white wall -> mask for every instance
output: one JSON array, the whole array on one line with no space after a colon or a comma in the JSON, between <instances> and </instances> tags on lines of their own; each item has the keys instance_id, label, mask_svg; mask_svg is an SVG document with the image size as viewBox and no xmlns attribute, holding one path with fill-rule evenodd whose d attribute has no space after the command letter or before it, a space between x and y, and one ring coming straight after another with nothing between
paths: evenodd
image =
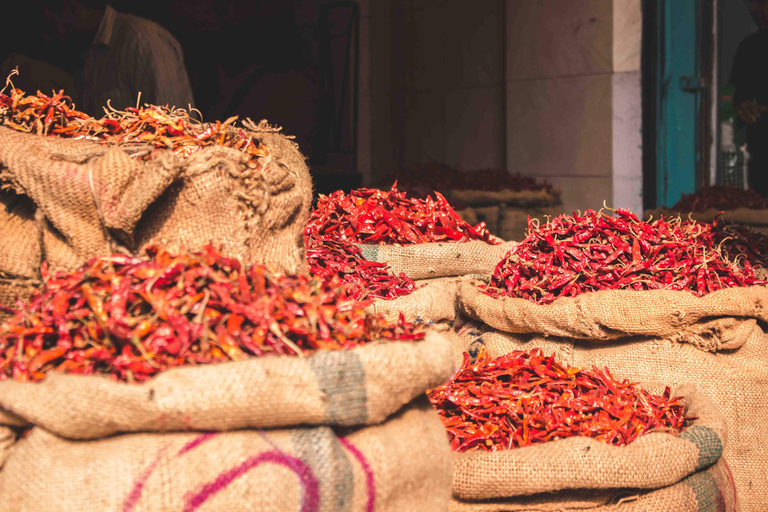
<instances>
[{"instance_id":1,"label":"white wall","mask_svg":"<svg viewBox=\"0 0 768 512\"><path fill-rule=\"evenodd\" d=\"M367 77L365 86L361 77L360 164L372 184L401 163L409 165L434 159L465 169L499 167L549 181L562 191L565 211L600 207L605 203L642 211L640 75L641 0L485 0L471 4L458 0L364 0L361 41L367 41L367 50L361 54L361 69ZM400 78L393 70L404 69Z\"/></svg>"}]
</instances>

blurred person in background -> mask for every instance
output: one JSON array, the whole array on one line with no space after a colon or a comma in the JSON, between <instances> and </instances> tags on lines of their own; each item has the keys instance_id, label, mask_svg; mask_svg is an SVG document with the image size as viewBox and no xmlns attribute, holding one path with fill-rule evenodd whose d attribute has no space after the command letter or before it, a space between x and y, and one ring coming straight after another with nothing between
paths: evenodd
<instances>
[{"instance_id":1,"label":"blurred person in background","mask_svg":"<svg viewBox=\"0 0 768 512\"><path fill-rule=\"evenodd\" d=\"M764 196L768 196L768 0L751 0L749 9L759 28L758 32L747 37L740 43L733 64L730 82L736 87L734 101L737 117L747 125L747 149L750 155L748 167L748 178L750 188Z\"/></svg>"},{"instance_id":2,"label":"blurred person in background","mask_svg":"<svg viewBox=\"0 0 768 512\"><path fill-rule=\"evenodd\" d=\"M48 94L60 84L74 84L75 91L65 88L65 94L72 96L78 109L100 118L109 99L112 107L119 110L136 105L140 95L140 102L190 109L195 104L185 66L181 46L169 32L155 22L132 15L119 13L102 0L34 0L25 8L33 13L34 25L28 26L24 37L16 37L10 42L12 53L3 64L3 71L6 75L18 64L22 75L13 79L15 85L30 94L39 90ZM31 71L28 79L24 75L25 68Z\"/></svg>"}]
</instances>

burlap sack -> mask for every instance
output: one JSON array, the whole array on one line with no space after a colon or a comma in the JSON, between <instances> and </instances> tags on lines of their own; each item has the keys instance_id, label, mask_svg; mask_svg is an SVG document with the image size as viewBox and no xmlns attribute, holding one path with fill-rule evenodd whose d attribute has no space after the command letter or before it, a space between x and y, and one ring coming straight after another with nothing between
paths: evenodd
<instances>
[{"instance_id":1,"label":"burlap sack","mask_svg":"<svg viewBox=\"0 0 768 512\"><path fill-rule=\"evenodd\" d=\"M460 243L430 243L406 245L358 245L365 260L387 263L395 274L404 273L415 280L475 274L491 274L500 260L514 247L515 243L504 243L500 245L492 245L482 241L473 241Z\"/></svg>"},{"instance_id":2,"label":"burlap sack","mask_svg":"<svg viewBox=\"0 0 768 512\"><path fill-rule=\"evenodd\" d=\"M61 436L74 439L93 439L126 432L197 430L229 430L247 428L267 428L297 425L364 425L378 423L424 392L445 382L455 368L449 341L439 332L430 332L422 342L381 342L346 351L320 351L306 358L269 356L236 362L173 368L140 385L117 382L105 377L52 373L41 383L0 382L0 408L35 425Z\"/></svg>"},{"instance_id":3,"label":"burlap sack","mask_svg":"<svg viewBox=\"0 0 768 512\"><path fill-rule=\"evenodd\" d=\"M530 191L532 190L518 191L506 189L489 191L479 190L451 190L446 193L446 197L450 200L459 201L471 206L486 205L508 205L516 207L544 207L553 206L559 202L559 197L546 190Z\"/></svg>"},{"instance_id":4,"label":"burlap sack","mask_svg":"<svg viewBox=\"0 0 768 512\"><path fill-rule=\"evenodd\" d=\"M563 297L548 305L538 305L525 299L513 298L496 299L486 295L470 282L460 284L459 295L459 308L470 317L480 320L494 328L511 333L535 333L570 338L607 341L636 336L649 336L689 343L710 351L739 348L753 331L760 330L756 320L768 322L768 288L760 286L722 289L699 297L685 291L652 290L639 292L634 290L609 290L587 293L574 297Z\"/></svg>"},{"instance_id":5,"label":"burlap sack","mask_svg":"<svg viewBox=\"0 0 768 512\"><path fill-rule=\"evenodd\" d=\"M741 224L757 226L768 226L768 210L762 209L736 208L738 209L724 211L720 219L726 221ZM667 217L680 216L702 222L710 222L723 210L711 209L701 212L678 212L665 208L656 208L658 209L646 210L644 213L646 220L650 217L657 219L661 216Z\"/></svg>"},{"instance_id":6,"label":"burlap sack","mask_svg":"<svg viewBox=\"0 0 768 512\"><path fill-rule=\"evenodd\" d=\"M504 240L519 241L523 240L527 236L528 224L528 217L538 220L541 225L545 224L547 220L563 213L562 205L556 205L548 207L532 208L521 208L507 205L502 208L500 215L499 228L499 232L498 236Z\"/></svg>"},{"instance_id":7,"label":"burlap sack","mask_svg":"<svg viewBox=\"0 0 768 512\"><path fill-rule=\"evenodd\" d=\"M632 487L642 489L655 489L675 484L684 478L717 462L720 458L727 443L727 432L724 418L710 400L690 386L680 386L672 391L675 396L683 396L687 415L699 417L678 436L662 432L649 433L622 447L613 446L587 437L573 437L557 441L495 452L477 451L454 454L453 495L462 500L478 500L529 495L571 489L608 489ZM649 387L649 392L663 392L663 387Z\"/></svg>"},{"instance_id":8,"label":"burlap sack","mask_svg":"<svg viewBox=\"0 0 768 512\"><path fill-rule=\"evenodd\" d=\"M0 275L34 278L38 277L41 260L40 246L35 218L35 205L27 196L4 192L0 192Z\"/></svg>"},{"instance_id":9,"label":"burlap sack","mask_svg":"<svg viewBox=\"0 0 768 512\"><path fill-rule=\"evenodd\" d=\"M608 366L617 377L638 381L661 381L671 385L691 383L712 400L725 417L729 432L729 442L724 453L733 471L739 500L745 512L766 510L760 507L768 502L768 451L758 448L768 445L768 431L765 427L768 405L764 397L768 394L768 335L763 331L765 290L760 287L725 290L699 298L681 291L679 297L654 294L666 300L645 304L630 294L645 295L651 292L628 292L624 294L601 292L566 300L558 313L557 301L549 306L526 305L521 309L498 305L494 312L478 306L460 285L459 308L480 320L470 320L461 315L454 324L454 356L457 360L462 351L476 353L483 345L491 356L499 356L513 350L540 348L547 354L555 353L559 359L571 365L587 368ZM648 330L664 323L676 321L676 329L664 329L667 334L654 336ZM502 324L527 333L515 333L494 329ZM555 307L549 314L538 308ZM602 295L603 299L590 299L588 295ZM604 298L611 295L618 300L610 301ZM535 333L534 325L538 325L542 332ZM535 323L537 313L544 315ZM586 339L591 331L596 335Z\"/></svg>"},{"instance_id":10,"label":"burlap sack","mask_svg":"<svg viewBox=\"0 0 768 512\"><path fill-rule=\"evenodd\" d=\"M386 319L393 322L398 320L401 312L408 321L429 324L439 322L452 322L456 316L456 299L458 291L458 283L461 278L450 277L415 281L417 289L408 295L391 300L376 299L368 308L369 312L376 314L383 314Z\"/></svg>"},{"instance_id":11,"label":"burlap sack","mask_svg":"<svg viewBox=\"0 0 768 512\"><path fill-rule=\"evenodd\" d=\"M721 458L719 462L707 469L696 473L673 485L656 490L642 492L632 489L550 493L505 500L489 500L482 502L469 502L453 499L449 508L451 512L573 512L581 511L598 512L737 512L737 502L733 479L725 459Z\"/></svg>"},{"instance_id":12,"label":"burlap sack","mask_svg":"<svg viewBox=\"0 0 768 512\"><path fill-rule=\"evenodd\" d=\"M32 199L43 217L38 223L43 246L42 255L53 269L73 270L90 257L114 251L119 244L134 252L151 243L161 243L172 249L198 250L208 243L220 244L223 251L248 263L261 263L289 273L307 273L302 234L308 215L312 192L308 170L295 144L264 124L250 124L251 134L266 145L267 153L252 167L244 153L225 147L207 147L187 158L179 158L170 151L163 151L146 163L130 156L148 150L142 146L105 147L90 141L61 139L17 132L0 127L0 183Z\"/></svg>"},{"instance_id":13,"label":"burlap sack","mask_svg":"<svg viewBox=\"0 0 768 512\"><path fill-rule=\"evenodd\" d=\"M28 437L12 448L0 475L0 509L7 512L57 511L64 512L172 512L253 510L258 511L414 511L437 512L447 510L450 498L451 455L444 429L428 401L423 397L382 424L345 432L335 431L327 427L263 431L248 430L222 433L131 434L87 442L68 441L36 427Z\"/></svg>"},{"instance_id":14,"label":"burlap sack","mask_svg":"<svg viewBox=\"0 0 768 512\"><path fill-rule=\"evenodd\" d=\"M37 281L25 278L7 278L0 274L0 305L12 308L15 308L17 300L25 301L31 296ZM5 320L11 316L11 315L0 308L0 325Z\"/></svg>"}]
</instances>

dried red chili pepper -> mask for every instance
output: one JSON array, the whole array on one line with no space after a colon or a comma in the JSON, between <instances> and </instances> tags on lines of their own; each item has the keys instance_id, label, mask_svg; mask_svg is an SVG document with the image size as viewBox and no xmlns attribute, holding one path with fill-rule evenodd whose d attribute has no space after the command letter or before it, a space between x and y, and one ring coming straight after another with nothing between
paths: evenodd
<instances>
[{"instance_id":1,"label":"dried red chili pepper","mask_svg":"<svg viewBox=\"0 0 768 512\"><path fill-rule=\"evenodd\" d=\"M414 244L430 242L460 242L479 240L492 244L501 243L492 238L483 221L474 227L463 221L439 191L435 193L435 200L430 196L423 200L406 197L406 192L398 191L396 181L388 192L364 188L351 191L348 195L341 191L337 191L328 196L321 195L304 232L308 236L314 236L321 240L334 240L365 244Z\"/></svg>"},{"instance_id":2,"label":"dried red chili pepper","mask_svg":"<svg viewBox=\"0 0 768 512\"><path fill-rule=\"evenodd\" d=\"M362 251L355 245L349 242L326 240L319 240L313 236L305 236L305 243L310 274L317 277L328 278L337 276L349 283L348 292L352 298L357 300L368 299L383 299L388 300L407 295L416 289L413 279L402 273L395 275L387 264L366 260L362 255Z\"/></svg>"},{"instance_id":3,"label":"dried red chili pepper","mask_svg":"<svg viewBox=\"0 0 768 512\"><path fill-rule=\"evenodd\" d=\"M553 356L545 358L539 348L527 352L515 351L493 360L482 352L474 364L466 352L462 366L448 383L429 392L429 397L447 430L452 449L461 452L477 450L496 451L558 440L576 436L590 437L611 445L624 446L647 432L664 431L677 434L684 428L687 419L679 397L670 398L670 388L666 388L663 396L654 395L625 380L617 382L608 369L586 371L560 363Z\"/></svg>"},{"instance_id":4,"label":"dried red chili pepper","mask_svg":"<svg viewBox=\"0 0 768 512\"><path fill-rule=\"evenodd\" d=\"M237 116L232 117L221 123L203 124L190 117L185 110L152 105L118 111L109 107L106 115L99 120L73 108L71 99L63 94L63 90L50 97L38 91L36 95L26 95L22 90L11 87L10 96L0 95L0 124L18 131L76 139L88 139L107 145L130 143L149 145L154 151L141 153L141 158L150 159L157 151L169 149L184 158L206 146L217 145L235 148L254 158L265 155L265 148L246 134L243 129L234 127Z\"/></svg>"},{"instance_id":5,"label":"dried red chili pepper","mask_svg":"<svg viewBox=\"0 0 768 512\"><path fill-rule=\"evenodd\" d=\"M739 188L717 185L702 188L692 194L683 195L681 199L671 208L676 212L701 212L712 209L721 210L732 210L740 208L759 209L768 209L768 199L762 196L753 190L746 190Z\"/></svg>"},{"instance_id":6,"label":"dried red chili pepper","mask_svg":"<svg viewBox=\"0 0 768 512\"><path fill-rule=\"evenodd\" d=\"M242 267L238 261L218 254L211 246L195 254L174 254L152 247L146 257L111 256L94 258L75 272L47 278L44 284L0 329L0 380L37 381L49 371L86 374L103 373L117 380L143 381L168 368L181 365L214 363L270 354L303 356L313 350L339 350L357 347L377 339L416 340L424 338L423 332L401 318L398 324L391 324L378 315L367 314L364 309L370 303L350 298L347 284L338 278L318 279L273 274L262 266Z\"/></svg>"},{"instance_id":7,"label":"dried red chili pepper","mask_svg":"<svg viewBox=\"0 0 768 512\"><path fill-rule=\"evenodd\" d=\"M607 289L623 289L646 290L654 289L685 290L699 296L724 288L740 286L764 285L767 281L756 278L753 271L759 260L750 261L751 256L741 248L747 242L739 239L735 231L722 231L718 225L674 218L643 222L627 210L618 210L615 217L589 210L583 215L560 215L540 228L529 225L529 235L507 254L496 267L489 286L481 286L485 293L494 297L505 296L524 298L539 304L548 304L560 297Z\"/></svg>"}]
</instances>

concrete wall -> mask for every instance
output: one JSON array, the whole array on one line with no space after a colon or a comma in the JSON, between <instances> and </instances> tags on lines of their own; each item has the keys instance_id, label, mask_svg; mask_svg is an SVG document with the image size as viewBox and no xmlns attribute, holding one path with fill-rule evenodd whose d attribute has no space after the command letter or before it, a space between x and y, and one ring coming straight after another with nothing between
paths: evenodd
<instances>
[{"instance_id":1,"label":"concrete wall","mask_svg":"<svg viewBox=\"0 0 768 512\"><path fill-rule=\"evenodd\" d=\"M360 164L368 183L376 183L393 168L436 159L466 170L494 167L546 179L562 190L565 210L600 208L604 202L641 211L640 58L641 17L639 0L486 0L471 4L457 0L366 0L361 35L367 46L361 69L369 81L361 90Z\"/></svg>"}]
</instances>

